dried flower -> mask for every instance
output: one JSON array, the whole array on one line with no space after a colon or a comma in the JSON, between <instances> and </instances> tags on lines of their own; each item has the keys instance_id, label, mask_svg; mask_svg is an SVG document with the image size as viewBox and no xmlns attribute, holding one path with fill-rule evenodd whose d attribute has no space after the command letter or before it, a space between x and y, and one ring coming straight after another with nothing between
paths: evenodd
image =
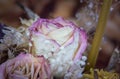
<instances>
[{"instance_id":1,"label":"dried flower","mask_svg":"<svg viewBox=\"0 0 120 79\"><path fill-rule=\"evenodd\" d=\"M70 67L74 67L71 65L76 65L74 64L80 62L81 56L82 58L82 54L85 50L87 45L87 39L85 31L84 31L81 29L76 27L76 25L70 21L66 20L62 19L64 18L59 17L59 18L48 20L50 19L39 19L34 23L33 24L30 28L31 37L31 41L33 50L35 49L36 54L39 55L44 55L49 61L50 62L52 71L55 76L64 76L67 71L69 71ZM80 68L82 67L78 67L76 68Z\"/></svg>"},{"instance_id":2,"label":"dried flower","mask_svg":"<svg viewBox=\"0 0 120 79\"><path fill-rule=\"evenodd\" d=\"M12 45L22 46L21 45L23 46L23 44L27 43L28 39L27 41L27 37L16 29L12 27L3 27L6 28L1 31L4 33L4 37L0 40L1 44L0 42L0 51L5 50Z\"/></svg>"},{"instance_id":3,"label":"dried flower","mask_svg":"<svg viewBox=\"0 0 120 79\"><path fill-rule=\"evenodd\" d=\"M22 53L20 54L15 58L11 59L7 61L1 65L0 66L0 79L52 79L51 74L50 68L48 63L44 57L43 56L35 57L30 54L27 53L27 54Z\"/></svg>"},{"instance_id":4,"label":"dried flower","mask_svg":"<svg viewBox=\"0 0 120 79\"><path fill-rule=\"evenodd\" d=\"M105 71L102 69L101 70L95 69L97 70L90 69L90 74L83 74L83 79L96 79L95 77L97 77L97 79L115 79L119 79L120 78L118 73Z\"/></svg>"}]
</instances>

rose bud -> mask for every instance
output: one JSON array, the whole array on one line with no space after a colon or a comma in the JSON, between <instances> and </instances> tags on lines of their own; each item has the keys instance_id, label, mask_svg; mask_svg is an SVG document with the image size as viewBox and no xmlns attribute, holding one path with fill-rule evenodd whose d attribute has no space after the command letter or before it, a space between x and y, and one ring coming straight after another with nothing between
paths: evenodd
<instances>
[{"instance_id":1,"label":"rose bud","mask_svg":"<svg viewBox=\"0 0 120 79\"><path fill-rule=\"evenodd\" d=\"M30 54L26 54L22 53L20 54L16 57L12 59L10 59L4 63L0 65L0 79L52 79L51 77L51 73L50 68L46 60L43 56L35 57Z\"/></svg>"},{"instance_id":2,"label":"rose bud","mask_svg":"<svg viewBox=\"0 0 120 79\"><path fill-rule=\"evenodd\" d=\"M34 23L33 24L29 29L30 29L31 37L32 48L36 53L36 55L43 55L49 60L51 68L53 75L58 77L63 77L68 70L69 70L72 65L79 62L83 53L85 50L87 46L87 37L85 31L79 28L73 23L70 21L62 19L64 18L58 17L60 18L52 19L39 19Z\"/></svg>"}]
</instances>

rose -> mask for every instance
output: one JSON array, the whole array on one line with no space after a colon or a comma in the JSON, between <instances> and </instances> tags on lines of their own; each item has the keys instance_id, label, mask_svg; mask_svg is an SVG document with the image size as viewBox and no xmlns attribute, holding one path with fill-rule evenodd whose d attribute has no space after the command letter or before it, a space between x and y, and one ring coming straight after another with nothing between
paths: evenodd
<instances>
[{"instance_id":1,"label":"rose","mask_svg":"<svg viewBox=\"0 0 120 79\"><path fill-rule=\"evenodd\" d=\"M51 79L51 75L50 68L47 62L43 56L35 57L30 54L26 54L22 53L21 54L16 57L17 58L10 59L1 65L0 66L0 79Z\"/></svg>"},{"instance_id":2,"label":"rose","mask_svg":"<svg viewBox=\"0 0 120 79\"><path fill-rule=\"evenodd\" d=\"M87 45L87 37L85 31L79 28L73 23L70 21L62 19L64 18L58 17L60 18L52 19L39 19L29 28L30 30L31 37L32 49L35 50L36 54L39 55L43 55L49 60L52 71L52 73L56 76L63 76L68 70L72 64L80 61L82 54L85 50Z\"/></svg>"}]
</instances>

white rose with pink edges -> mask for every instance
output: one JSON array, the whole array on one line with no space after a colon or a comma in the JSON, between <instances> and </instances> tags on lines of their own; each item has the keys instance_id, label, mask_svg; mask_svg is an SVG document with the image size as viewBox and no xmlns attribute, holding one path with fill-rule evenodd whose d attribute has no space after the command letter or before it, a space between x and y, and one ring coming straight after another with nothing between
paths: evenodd
<instances>
[{"instance_id":1,"label":"white rose with pink edges","mask_svg":"<svg viewBox=\"0 0 120 79\"><path fill-rule=\"evenodd\" d=\"M85 31L79 28L72 22L64 19L60 17L59 17L55 19L43 19L41 18L37 20L37 21L33 23L33 25L29 28L31 36L30 40L31 40L33 50L35 50L37 56L38 55L42 55L49 60L52 72L54 76L64 76L66 72L68 72L71 66L72 67L77 61L78 63L81 59L82 55L84 52L87 46L87 37Z\"/></svg>"}]
</instances>

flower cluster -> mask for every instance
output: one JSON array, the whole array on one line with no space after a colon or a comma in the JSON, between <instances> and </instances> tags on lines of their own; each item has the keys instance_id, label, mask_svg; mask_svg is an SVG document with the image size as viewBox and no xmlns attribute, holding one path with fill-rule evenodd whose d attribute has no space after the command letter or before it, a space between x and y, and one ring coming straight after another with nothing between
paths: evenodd
<instances>
[{"instance_id":1,"label":"flower cluster","mask_svg":"<svg viewBox=\"0 0 120 79\"><path fill-rule=\"evenodd\" d=\"M66 79L78 79L82 77L82 73L84 69L86 59L88 59L84 56L81 55L84 53L87 46L87 37L85 32L83 29L79 28L72 22L64 19L60 17L59 17L55 19L44 19L40 18L33 23L26 31L28 33L29 31L29 35L27 35L27 40L27 41L22 38L22 36L26 37L21 33L14 32L14 30L11 32L3 30L6 34L4 37L7 35L12 37L16 39L14 40L8 39L8 40L10 40L9 46L15 43L15 44L22 45L20 44L24 42L23 41L30 45L29 49L31 53L35 52L34 56L30 54L26 53L20 53L17 57L10 59L1 65L0 66L0 79L52 79L53 77L54 76L58 78L58 77ZM5 39L2 39L7 41L4 43L9 42ZM19 37L17 36L15 35L19 35Z\"/></svg>"}]
</instances>

